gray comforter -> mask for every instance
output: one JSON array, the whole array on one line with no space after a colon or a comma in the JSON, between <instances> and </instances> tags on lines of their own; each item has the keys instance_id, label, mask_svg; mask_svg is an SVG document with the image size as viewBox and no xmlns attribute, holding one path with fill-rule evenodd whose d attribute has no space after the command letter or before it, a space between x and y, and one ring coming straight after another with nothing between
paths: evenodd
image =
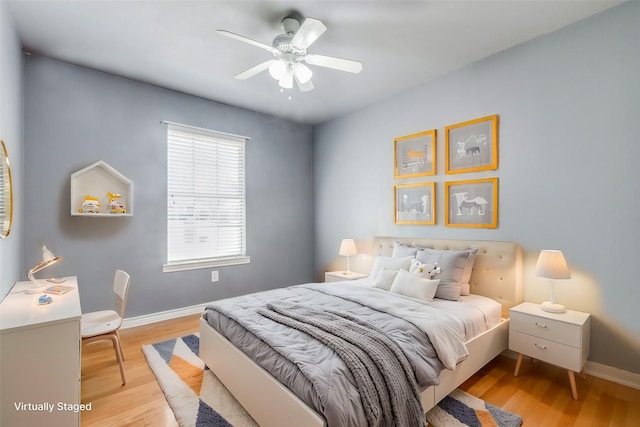
<instances>
[{"instance_id":1,"label":"gray comforter","mask_svg":"<svg viewBox=\"0 0 640 427\"><path fill-rule=\"evenodd\" d=\"M312 304L323 311L349 317L348 312L364 324L371 324L396 346L405 358L395 357L390 366L400 361L399 369L404 370L403 359L408 363L409 378L403 387L392 391L405 393L416 384L419 390L438 383L439 372L445 367L451 369L467 355L463 340L465 326L455 315L432 308L420 302L374 288L341 284L308 284L253 294L215 302L208 305L203 316L210 324L319 413L325 416L328 426L361 426L376 425L376 419L381 420L379 425L398 423L404 416L413 420L407 425L422 425L424 419L410 416L416 403L410 402L406 409L387 407L379 403L385 413L377 418L371 414L371 401L362 393L363 385L360 371L354 369L353 364L338 357L341 350L327 346L325 336L312 338L313 334L274 318L277 311L273 307L298 307L304 311Z\"/></svg>"}]
</instances>

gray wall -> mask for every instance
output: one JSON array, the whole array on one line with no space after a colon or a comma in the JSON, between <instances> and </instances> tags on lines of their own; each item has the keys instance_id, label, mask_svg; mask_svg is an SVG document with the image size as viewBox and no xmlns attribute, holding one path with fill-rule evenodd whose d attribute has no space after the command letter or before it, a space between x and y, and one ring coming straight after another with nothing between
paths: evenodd
<instances>
[{"instance_id":1,"label":"gray wall","mask_svg":"<svg viewBox=\"0 0 640 427\"><path fill-rule=\"evenodd\" d=\"M640 374L640 298L638 248L640 233L640 182L637 173L640 150L640 3L631 2L514 48L352 114L314 128L315 261L317 278L324 270L344 267L337 254L341 238L354 237L364 251L373 235L388 235L518 241L526 251L525 299L538 303L548 298L548 283L534 276L532 269L540 248L563 249L573 275L571 280L557 281L557 299L569 308L593 313L590 360ZM499 114L499 168L495 171L444 176L444 126L491 114ZM443 181L499 176L499 227L495 229L461 229L444 227ZM393 181L393 137L437 128L437 177ZM423 181L437 181L437 226L397 226L393 224L393 184Z\"/></svg>"},{"instance_id":2,"label":"gray wall","mask_svg":"<svg viewBox=\"0 0 640 427\"><path fill-rule=\"evenodd\" d=\"M40 257L39 245L43 242L64 260L39 274L42 278L59 275L78 275L83 312L97 310L113 303L112 281L115 269L120 268L131 273L132 281L126 316L130 317L195 305L219 298L310 281L313 269L312 140L311 128L283 120L34 55L27 58L25 69L25 147L24 272ZM162 119L252 137L247 146L247 246L251 264L219 268L220 281L212 285L210 269L163 273L161 267L166 261L166 128ZM134 182L134 217L94 218L70 216L70 174L102 159Z\"/></svg>"},{"instance_id":3,"label":"gray wall","mask_svg":"<svg viewBox=\"0 0 640 427\"><path fill-rule=\"evenodd\" d=\"M22 266L23 223L21 219L22 215L24 161L23 160L23 55L20 42L18 38L9 14L4 3L0 2L0 139L4 140L10 159L14 192L14 215L13 225L8 237L0 240L0 301L8 292L15 281L19 280L23 271Z\"/></svg>"}]
</instances>

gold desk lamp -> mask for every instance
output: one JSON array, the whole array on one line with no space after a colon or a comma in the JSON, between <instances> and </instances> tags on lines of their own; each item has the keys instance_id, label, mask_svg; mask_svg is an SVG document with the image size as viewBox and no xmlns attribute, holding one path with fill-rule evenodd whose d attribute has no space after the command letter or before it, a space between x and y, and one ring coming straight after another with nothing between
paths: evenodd
<instances>
[{"instance_id":1,"label":"gold desk lamp","mask_svg":"<svg viewBox=\"0 0 640 427\"><path fill-rule=\"evenodd\" d=\"M42 248L42 261L29 270L28 277L33 284L33 286L29 288L24 292L27 294L34 294L43 293L46 286L46 284L39 284L34 277L34 273L38 272L54 264L63 258L54 256L52 252L46 248L46 247L43 243Z\"/></svg>"}]
</instances>

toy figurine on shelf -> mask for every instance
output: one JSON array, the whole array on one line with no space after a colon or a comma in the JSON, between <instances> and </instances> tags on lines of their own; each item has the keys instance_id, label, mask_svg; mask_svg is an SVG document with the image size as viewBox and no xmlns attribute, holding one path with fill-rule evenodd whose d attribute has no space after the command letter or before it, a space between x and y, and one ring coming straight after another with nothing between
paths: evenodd
<instances>
[{"instance_id":1,"label":"toy figurine on shelf","mask_svg":"<svg viewBox=\"0 0 640 427\"><path fill-rule=\"evenodd\" d=\"M123 196L120 194L114 194L116 193L107 192L109 199L108 206L109 204L109 212L112 214L126 214L126 208L124 204L118 199Z\"/></svg>"},{"instance_id":2,"label":"toy figurine on shelf","mask_svg":"<svg viewBox=\"0 0 640 427\"><path fill-rule=\"evenodd\" d=\"M82 206L78 211L81 213L90 213L94 214L99 213L100 208L100 204L98 198L90 195L86 195L84 199Z\"/></svg>"}]
</instances>

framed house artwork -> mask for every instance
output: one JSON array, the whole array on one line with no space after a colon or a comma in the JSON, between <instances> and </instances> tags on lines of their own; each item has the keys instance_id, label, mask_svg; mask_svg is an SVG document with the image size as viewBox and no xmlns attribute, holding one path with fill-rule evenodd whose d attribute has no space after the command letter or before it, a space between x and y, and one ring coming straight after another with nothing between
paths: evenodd
<instances>
[{"instance_id":1,"label":"framed house artwork","mask_svg":"<svg viewBox=\"0 0 640 427\"><path fill-rule=\"evenodd\" d=\"M430 225L435 224L435 182L423 183L400 185L395 185L394 208L394 224L407 224Z\"/></svg>"},{"instance_id":2,"label":"framed house artwork","mask_svg":"<svg viewBox=\"0 0 640 427\"><path fill-rule=\"evenodd\" d=\"M498 165L498 114L451 125L445 127L445 174L455 174L497 169Z\"/></svg>"},{"instance_id":3,"label":"framed house artwork","mask_svg":"<svg viewBox=\"0 0 640 427\"><path fill-rule=\"evenodd\" d=\"M452 227L483 228L497 228L498 218L498 178L488 178L484 179L480 179L444 182L445 200L445 226Z\"/></svg>"},{"instance_id":4,"label":"framed house artwork","mask_svg":"<svg viewBox=\"0 0 640 427\"><path fill-rule=\"evenodd\" d=\"M394 179L435 175L436 169L436 129L431 130L400 137L394 139Z\"/></svg>"}]
</instances>

